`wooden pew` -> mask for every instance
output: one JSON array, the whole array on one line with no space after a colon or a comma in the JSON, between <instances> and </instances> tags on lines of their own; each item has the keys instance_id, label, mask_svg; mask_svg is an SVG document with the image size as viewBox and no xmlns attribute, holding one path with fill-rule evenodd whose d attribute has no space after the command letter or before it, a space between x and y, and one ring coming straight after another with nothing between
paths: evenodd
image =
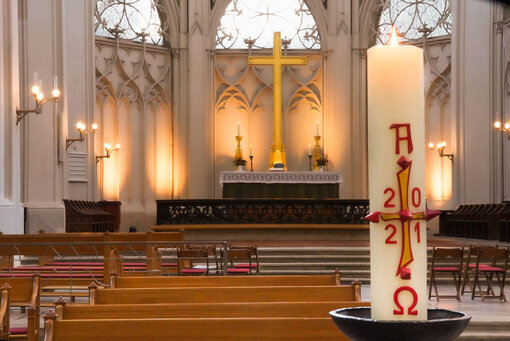
<instances>
[{"instance_id":1,"label":"wooden pew","mask_svg":"<svg viewBox=\"0 0 510 341\"><path fill-rule=\"evenodd\" d=\"M39 256L39 266L44 266L49 263L54 263L55 257L70 256L84 256L101 258L112 261L103 262L103 275L105 279L114 270L121 274L123 271L112 257L112 248L120 253L132 251L139 252L145 252L147 256L147 274L157 274L161 269L157 267L162 265L156 244L148 244L139 242L168 242L170 246L172 241L184 241L184 231L179 232L147 233L78 233L23 235L0 235L0 267L5 268L12 268L14 257L23 255L28 256ZM69 245L52 245L52 243L69 243ZM18 245L36 243L42 245ZM90 279L82 285L89 285ZM76 242L83 243L80 245L72 245ZM133 243L131 244L119 244L121 243ZM103 244L107 242L113 244Z\"/></svg>"},{"instance_id":2,"label":"wooden pew","mask_svg":"<svg viewBox=\"0 0 510 341\"><path fill-rule=\"evenodd\" d=\"M347 307L370 306L370 302L352 301L318 302L253 302L203 303L135 304L106 304L102 305L74 304L69 305L63 300L57 300L55 304L55 311L59 319L118 319L141 318L211 318L220 317L225 318L246 317L327 317L330 311Z\"/></svg>"},{"instance_id":3,"label":"wooden pew","mask_svg":"<svg viewBox=\"0 0 510 341\"><path fill-rule=\"evenodd\" d=\"M122 319L58 320L54 313L48 313L45 317L45 341L91 341L131 341L150 340L223 341L228 338L238 341L309 341L313 340L330 341L348 340L336 327L330 317L318 318L302 318L298 317L284 318L177 318L139 319Z\"/></svg>"},{"instance_id":4,"label":"wooden pew","mask_svg":"<svg viewBox=\"0 0 510 341\"><path fill-rule=\"evenodd\" d=\"M1 299L0 308L0 340L19 339L24 339L30 341L39 341L40 291L40 279L38 275L34 276L25 278L2 278L0 282L3 283L0 289L0 295ZM10 307L28 307L27 322L27 328L10 328Z\"/></svg>"},{"instance_id":5,"label":"wooden pew","mask_svg":"<svg viewBox=\"0 0 510 341\"><path fill-rule=\"evenodd\" d=\"M501 239L499 224L510 216L510 205L507 203L499 204L475 204L461 205L454 211L443 211L440 217L440 233L444 235L469 238L486 239L492 240L497 239Z\"/></svg>"},{"instance_id":6,"label":"wooden pew","mask_svg":"<svg viewBox=\"0 0 510 341\"><path fill-rule=\"evenodd\" d=\"M340 285L340 274L337 270L333 275L293 275L271 276L254 276L250 277L236 276L195 276L155 277L125 277L119 276L115 273L110 274L110 288L154 288L177 287L218 287L241 286L311 286L334 285Z\"/></svg>"},{"instance_id":7,"label":"wooden pew","mask_svg":"<svg viewBox=\"0 0 510 341\"><path fill-rule=\"evenodd\" d=\"M184 241L184 231L179 232L157 233L81 233L22 235L0 235L0 247L1 265L5 272L0 274L0 278L23 277L29 277L35 273L41 273L42 295L52 297L64 295L73 298L79 296L88 297L87 287L93 280L102 283L112 271L126 275L134 274L138 276L161 273L161 261L157 245L138 242L168 242L169 244L160 244L166 247L173 241ZM129 267L139 271L124 271L121 253L128 251L146 252L147 262L143 270L139 267ZM98 259L97 265L80 266L78 260L70 263L60 267L55 260L55 257L78 256ZM39 267L14 267L14 258L21 256L37 256L39 260ZM132 244L115 244L115 243L127 242ZM105 244L106 241L113 244ZM82 244L72 244L78 242Z\"/></svg>"},{"instance_id":8,"label":"wooden pew","mask_svg":"<svg viewBox=\"0 0 510 341\"><path fill-rule=\"evenodd\" d=\"M93 283L90 288L90 304L144 304L167 303L195 303L208 302L212 304L231 302L320 302L343 301L361 301L359 284L335 286L271 286L249 287L185 287L163 288L131 288L107 289L97 288Z\"/></svg>"}]
</instances>

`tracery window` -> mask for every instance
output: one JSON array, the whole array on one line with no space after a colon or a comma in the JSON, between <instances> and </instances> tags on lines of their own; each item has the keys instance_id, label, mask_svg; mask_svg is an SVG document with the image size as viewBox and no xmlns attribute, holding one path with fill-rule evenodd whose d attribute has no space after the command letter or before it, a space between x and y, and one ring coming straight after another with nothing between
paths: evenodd
<instances>
[{"instance_id":1,"label":"tracery window","mask_svg":"<svg viewBox=\"0 0 510 341\"><path fill-rule=\"evenodd\" d=\"M100 126L95 139L95 155L104 155L104 143L119 144L123 147L108 159L103 160L98 164L97 171L99 198L107 200L122 200L126 212L122 219L127 226L141 224L135 220L142 218L132 214L142 207L150 214L153 207L143 206L155 198L168 198L172 196L174 176L173 131L171 87L172 59L168 45L169 29L168 16L163 4L165 0L97 0L95 12L96 37L95 42L96 104L94 119ZM122 38L117 41L105 38Z\"/></svg>"},{"instance_id":2,"label":"tracery window","mask_svg":"<svg viewBox=\"0 0 510 341\"><path fill-rule=\"evenodd\" d=\"M385 44L388 40L393 26L394 25L404 40L412 40L422 38L425 33L427 37L443 36L451 34L452 26L452 18L450 8L449 0L380 0L379 8L382 8L381 17L378 26L377 44Z\"/></svg>"},{"instance_id":3,"label":"tracery window","mask_svg":"<svg viewBox=\"0 0 510 341\"><path fill-rule=\"evenodd\" d=\"M273 43L273 32L280 31L284 40L291 39L288 48L293 49L321 49L318 28L309 8L304 0L262 0L258 1L248 0L233 0L227 8L218 28L216 39L216 49L244 49L249 47L256 48L271 48Z\"/></svg>"},{"instance_id":4,"label":"tracery window","mask_svg":"<svg viewBox=\"0 0 510 341\"><path fill-rule=\"evenodd\" d=\"M95 31L96 35L112 38L118 37L124 39L140 42L144 39L148 42L157 45L163 45L165 41L168 41L168 28L165 21L162 22L160 15L165 12L161 0L97 0L95 10Z\"/></svg>"}]
</instances>

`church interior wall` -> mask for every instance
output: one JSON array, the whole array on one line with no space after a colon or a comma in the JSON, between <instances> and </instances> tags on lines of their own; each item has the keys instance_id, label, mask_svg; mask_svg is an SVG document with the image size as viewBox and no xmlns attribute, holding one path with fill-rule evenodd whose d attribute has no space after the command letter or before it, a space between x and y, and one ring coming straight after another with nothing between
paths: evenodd
<instances>
[{"instance_id":1,"label":"church interior wall","mask_svg":"<svg viewBox=\"0 0 510 341\"><path fill-rule=\"evenodd\" d=\"M214 49L216 29L229 0L165 0L170 24L170 43L165 52L144 52L146 57L160 53L169 72L165 81L157 86L166 97L158 106L143 92L144 84L138 84L140 91L133 90L134 98L118 93L123 73L109 75L112 86L100 81L96 68L108 58L100 48L108 49L107 38L94 38L93 0L25 0L18 3L2 2L1 23L2 62L0 68L1 91L0 150L0 218L2 231L23 232L22 205L27 211L27 230L33 233L40 229L63 232L65 224L62 198L122 201L122 230L134 225L142 230L155 222L155 200L159 198L220 198L218 175L221 170L230 170L235 146L236 121L241 121L245 159L253 145L255 170L265 169L268 158L267 144L270 138L270 115L244 114L235 120L235 104L230 104L230 114L221 116L217 111L215 95L218 67L226 57ZM493 120L508 121L510 102L509 70L510 28L502 6L483 0L451 0L454 26L451 40L431 40L427 48L436 69L429 69L426 88L430 97L427 108L427 138L447 141L446 152L454 154L454 161L439 157L436 150L426 152L429 164L427 190L431 208L454 208L461 203L497 202L510 199L510 145L505 137L491 127ZM378 19L373 10L379 0L350 1L346 0L328 1L326 9L321 0L308 0L308 4L320 29L323 50L316 56L320 65L321 105L319 115L303 103L287 116L285 135L289 142L289 167L299 171L307 168L306 148L313 140L299 137L313 134L317 120L323 130L323 150L330 161L328 169L340 171L345 181L340 193L341 198L364 198L368 197L366 135L366 51L373 43L373 35L368 26ZM33 106L29 93L34 72L38 73L47 95L56 74L63 94L61 101L45 103L42 115L30 114L19 126L15 125L14 106ZM66 151L65 138L77 137L76 123L79 119L89 125L96 121L100 127L97 133L85 135L85 142L76 142ZM95 155L103 155L105 142L121 144L121 150L96 165ZM140 55L134 49L122 52L125 60L136 64ZM271 91L265 89L262 97L265 108L271 105ZM98 87L104 90L104 97L98 96Z\"/></svg>"},{"instance_id":2,"label":"church interior wall","mask_svg":"<svg viewBox=\"0 0 510 341\"><path fill-rule=\"evenodd\" d=\"M20 153L19 132L14 128L16 118L14 114L15 110L19 105L19 84L18 23L18 6L16 2L12 3L3 1L0 5L0 49L2 53L0 60L0 230L6 233L23 233L23 209L21 205L20 190Z\"/></svg>"}]
</instances>

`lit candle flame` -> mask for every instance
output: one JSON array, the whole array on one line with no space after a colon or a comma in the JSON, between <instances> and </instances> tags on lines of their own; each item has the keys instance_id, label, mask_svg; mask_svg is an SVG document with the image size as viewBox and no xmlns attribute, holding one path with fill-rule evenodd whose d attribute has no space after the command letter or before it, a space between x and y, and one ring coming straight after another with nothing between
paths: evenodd
<instances>
[{"instance_id":1,"label":"lit candle flame","mask_svg":"<svg viewBox=\"0 0 510 341\"><path fill-rule=\"evenodd\" d=\"M31 89L32 93L32 94L37 95L38 95L40 91L40 87L37 85L33 85Z\"/></svg>"},{"instance_id":2,"label":"lit candle flame","mask_svg":"<svg viewBox=\"0 0 510 341\"><path fill-rule=\"evenodd\" d=\"M397 31L396 31L395 27L393 27L391 36L389 42L390 45L393 46L398 46L399 44Z\"/></svg>"},{"instance_id":3,"label":"lit candle flame","mask_svg":"<svg viewBox=\"0 0 510 341\"><path fill-rule=\"evenodd\" d=\"M494 121L494 127L498 129L501 127L501 122L500 121L496 121L495 123Z\"/></svg>"},{"instance_id":4,"label":"lit candle flame","mask_svg":"<svg viewBox=\"0 0 510 341\"><path fill-rule=\"evenodd\" d=\"M60 90L56 88L52 90L52 97L55 98L59 98L60 96Z\"/></svg>"}]
</instances>

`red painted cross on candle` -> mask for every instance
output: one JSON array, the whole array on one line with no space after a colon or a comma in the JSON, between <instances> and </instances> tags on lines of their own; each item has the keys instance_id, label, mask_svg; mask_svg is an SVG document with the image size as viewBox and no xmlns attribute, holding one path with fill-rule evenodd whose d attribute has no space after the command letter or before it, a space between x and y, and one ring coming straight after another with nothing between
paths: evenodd
<instances>
[{"instance_id":1,"label":"red painted cross on candle","mask_svg":"<svg viewBox=\"0 0 510 341\"><path fill-rule=\"evenodd\" d=\"M404 280L409 280L411 277L411 270L406 267L414 261L411 240L410 222L414 220L429 220L438 215L437 211L427 209L426 213L422 212L411 213L409 206L409 184L412 161L402 155L397 162L401 169L397 174L400 203L400 211L393 213L386 213L378 211L372 213L365 217L366 220L373 222L378 223L381 218L384 221L400 221L402 232L402 246L400 259L395 276L399 276ZM410 128L410 124L392 124L389 129L395 129L396 135L396 146L395 153L400 155L400 143L407 140L407 150L409 155L413 150ZM411 191L413 206L418 208L421 204L421 190L416 187ZM384 204L385 207L396 207L391 202L395 193L392 188L386 188L385 193L389 192L391 196ZM400 136L399 131L401 127L406 128L406 136ZM390 224L385 227L392 227L396 231L394 225ZM386 243L397 243L395 242L388 242L388 238Z\"/></svg>"}]
</instances>

